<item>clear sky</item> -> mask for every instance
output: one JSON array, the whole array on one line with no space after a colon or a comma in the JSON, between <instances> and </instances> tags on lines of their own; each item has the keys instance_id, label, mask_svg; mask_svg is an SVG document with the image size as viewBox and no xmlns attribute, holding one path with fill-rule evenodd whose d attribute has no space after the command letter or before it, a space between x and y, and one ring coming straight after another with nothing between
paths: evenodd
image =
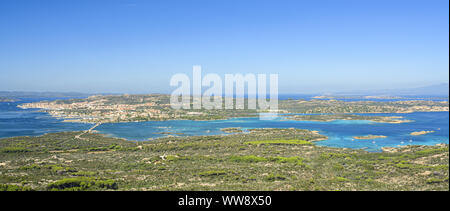
<instances>
[{"instance_id":1,"label":"clear sky","mask_svg":"<svg viewBox=\"0 0 450 211\"><path fill-rule=\"evenodd\" d=\"M0 91L60 91L141 93L170 92L175 88L168 86L171 75L181 72L192 74L192 65L202 65L204 73L279 73L279 93L307 93L323 91L400 88L416 87L448 82L449 72L449 0L353 0L296 0L292 1L209 0L168 0L154 1L124 0L28 0L1 0L0 5Z\"/></svg>"}]
</instances>

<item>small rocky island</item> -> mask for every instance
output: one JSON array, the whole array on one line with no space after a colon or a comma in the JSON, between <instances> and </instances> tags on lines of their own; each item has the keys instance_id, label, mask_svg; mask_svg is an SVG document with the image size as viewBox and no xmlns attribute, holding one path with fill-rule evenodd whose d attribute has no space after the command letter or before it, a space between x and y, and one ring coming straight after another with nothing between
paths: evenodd
<instances>
[{"instance_id":1,"label":"small rocky island","mask_svg":"<svg viewBox=\"0 0 450 211\"><path fill-rule=\"evenodd\" d=\"M418 132L413 132L409 134L415 136L424 135L430 133L436 132L434 131L416 131Z\"/></svg>"},{"instance_id":2,"label":"small rocky island","mask_svg":"<svg viewBox=\"0 0 450 211\"><path fill-rule=\"evenodd\" d=\"M16 100L8 98L2 97L0 97L0 102L16 102Z\"/></svg>"},{"instance_id":3,"label":"small rocky island","mask_svg":"<svg viewBox=\"0 0 450 211\"><path fill-rule=\"evenodd\" d=\"M231 127L229 128L224 128L220 129L222 132L227 133L238 133L242 132L242 129L238 127Z\"/></svg>"},{"instance_id":4,"label":"small rocky island","mask_svg":"<svg viewBox=\"0 0 450 211\"><path fill-rule=\"evenodd\" d=\"M356 139L365 140L374 139L387 138L387 136L381 135L368 135L366 136L355 136L352 138Z\"/></svg>"},{"instance_id":5,"label":"small rocky island","mask_svg":"<svg viewBox=\"0 0 450 211\"><path fill-rule=\"evenodd\" d=\"M286 119L301 121L312 121L327 122L339 120L364 120L376 122L381 123L402 123L413 122L410 120L406 120L405 118L404 120L402 116L368 116L364 115L348 114L322 114L318 115L289 115Z\"/></svg>"}]
</instances>

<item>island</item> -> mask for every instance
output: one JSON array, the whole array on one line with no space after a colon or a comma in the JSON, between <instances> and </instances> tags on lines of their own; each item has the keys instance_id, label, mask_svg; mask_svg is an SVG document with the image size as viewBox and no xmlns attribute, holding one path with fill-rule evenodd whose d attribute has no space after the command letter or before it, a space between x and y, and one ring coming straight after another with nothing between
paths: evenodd
<instances>
[{"instance_id":1,"label":"island","mask_svg":"<svg viewBox=\"0 0 450 211\"><path fill-rule=\"evenodd\" d=\"M413 132L409 134L415 136L424 135L430 133L436 132L434 131L419 131L417 132Z\"/></svg>"},{"instance_id":2,"label":"island","mask_svg":"<svg viewBox=\"0 0 450 211\"><path fill-rule=\"evenodd\" d=\"M291 120L304 121L311 121L328 122L338 120L364 120L376 122L381 123L403 123L412 122L411 120L401 119L404 117L398 116L369 116L365 115L345 114L322 114L316 115L313 114L309 115L286 115L286 118Z\"/></svg>"},{"instance_id":3,"label":"island","mask_svg":"<svg viewBox=\"0 0 450 211\"><path fill-rule=\"evenodd\" d=\"M368 135L366 136L355 136L352 138L357 139L367 140L372 139L387 138L387 136L381 135Z\"/></svg>"},{"instance_id":4,"label":"island","mask_svg":"<svg viewBox=\"0 0 450 211\"><path fill-rule=\"evenodd\" d=\"M224 128L220 129L222 132L227 133L238 133L242 132L242 129L238 127L232 127L230 128Z\"/></svg>"},{"instance_id":5,"label":"island","mask_svg":"<svg viewBox=\"0 0 450 211\"><path fill-rule=\"evenodd\" d=\"M98 95L80 99L59 100L28 103L19 105L20 108L39 108L41 111L46 112L55 117L62 118L68 121L96 123L97 122L122 122L145 121L155 120L159 121L179 119L192 120L210 120L227 119L237 117L258 117L259 113L268 111L249 109L173 109L170 105L170 95L158 94L151 94L147 95ZM342 116L342 114L359 113L395 113L428 112L449 111L449 101L400 101L390 102L358 101L350 102L335 100L289 100L279 100L279 108L277 112L281 114L295 113L308 114L337 114L334 116L321 116L318 121L347 118L354 119L363 119L381 122L396 123L402 123L410 121L399 119L402 117L363 117L356 115L352 115ZM307 117L295 116L294 119L310 118L313 119L318 117ZM191 105L194 98L191 97Z\"/></svg>"},{"instance_id":6,"label":"island","mask_svg":"<svg viewBox=\"0 0 450 211\"><path fill-rule=\"evenodd\" d=\"M418 100L386 101L372 101L368 100L354 101L347 101L331 99L327 100L316 99L306 100L301 99L299 100L288 99L288 100L279 100L279 109L288 113L317 114L334 114L357 113L401 113L424 112L432 112L449 111L449 101Z\"/></svg>"},{"instance_id":7,"label":"island","mask_svg":"<svg viewBox=\"0 0 450 211\"><path fill-rule=\"evenodd\" d=\"M170 135L184 135L184 133L181 133L177 132L179 133L175 132L156 132L152 134Z\"/></svg>"},{"instance_id":8,"label":"island","mask_svg":"<svg viewBox=\"0 0 450 211\"><path fill-rule=\"evenodd\" d=\"M1 97L0 98L0 102L16 102L17 100L9 98Z\"/></svg>"}]
</instances>

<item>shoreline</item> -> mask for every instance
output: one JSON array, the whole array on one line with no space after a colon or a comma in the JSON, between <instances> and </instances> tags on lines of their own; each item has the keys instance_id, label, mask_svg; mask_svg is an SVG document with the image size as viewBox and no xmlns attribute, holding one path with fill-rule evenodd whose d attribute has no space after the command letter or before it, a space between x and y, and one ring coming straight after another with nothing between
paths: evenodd
<instances>
[{"instance_id":1,"label":"shoreline","mask_svg":"<svg viewBox=\"0 0 450 211\"><path fill-rule=\"evenodd\" d=\"M106 133L100 133L99 131L93 130L87 132L88 130L69 131L55 132L50 132L39 135L33 136L28 135L22 136L0 137L0 140L7 139L24 137L25 138L43 137L43 136L60 134L69 133L76 133L80 132L79 136L88 134L97 135L101 136L105 138L111 138L127 142L136 143L144 143L150 141L160 141L169 138L195 138L206 137L229 136L240 135L244 134L255 133L258 131L254 131L253 132L251 128L250 131L246 132L243 131L238 133L228 133L212 135L196 135L174 136L165 136L153 138L149 138L144 140L136 140L119 137ZM377 151L368 151L366 147L359 148L339 147L335 146L315 145L316 147L320 147L336 149L343 149L362 150L369 153L383 152L387 149L391 149L391 151L396 151L396 149L412 146L424 146L422 147L430 146L434 146L449 145L449 143L437 143L433 144L414 144L391 146L382 147ZM252 128L255 130L268 130L272 129L279 130L305 130L313 134L324 136L324 138L310 139L311 143L329 140L329 137L322 134L317 130L313 130L294 128ZM78 139L87 139L81 137ZM76 138L77 134L74 138Z\"/></svg>"},{"instance_id":2,"label":"shoreline","mask_svg":"<svg viewBox=\"0 0 450 211\"><path fill-rule=\"evenodd\" d=\"M228 120L238 118L255 118L259 116L257 115L253 116L243 116L233 117L214 119L188 119L184 118L174 119L165 119L143 120L117 121L101 121L104 123L119 123L140 122L146 122L157 121L161 122L168 121L187 120L194 121L209 121L224 120ZM76 123L81 123L94 124L98 122L98 120L94 121L86 121L82 119L70 118L65 117L60 115L53 115L49 112L45 110L38 110L35 112L43 112L48 114L54 118L62 120L63 122ZM408 112L402 113L398 112L394 113L374 112L360 113L338 113L341 114L358 114L356 115L363 114L403 114L424 113L428 113L445 112L449 113L450 111L416 111L412 112ZM357 120L340 119L320 120L300 120L285 118L279 121L293 121L316 122L330 122L342 120L355 121L359 121ZM367 120L361 120L364 121L369 121L377 123L400 124L414 122L413 120L402 120L390 122L385 121ZM330 113L294 113L297 114L301 114L298 116L304 116L325 115L333 115L333 113L329 114ZM290 114L285 114L283 115L279 114L279 116L285 116ZM32 108L22 108L25 109L34 109Z\"/></svg>"}]
</instances>

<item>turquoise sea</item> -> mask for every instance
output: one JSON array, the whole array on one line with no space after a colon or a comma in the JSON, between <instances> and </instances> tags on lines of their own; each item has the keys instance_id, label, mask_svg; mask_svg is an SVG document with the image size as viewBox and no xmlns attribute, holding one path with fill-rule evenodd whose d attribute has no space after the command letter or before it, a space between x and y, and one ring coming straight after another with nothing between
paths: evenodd
<instances>
[{"instance_id":1,"label":"turquoise sea","mask_svg":"<svg viewBox=\"0 0 450 211\"><path fill-rule=\"evenodd\" d=\"M130 140L145 141L170 135L177 136L216 135L225 134L219 129L230 127L240 127L244 129L257 128L295 128L316 130L330 138L328 140L317 142L318 145L348 148L361 148L370 151L378 151L385 146L394 147L404 145L434 145L440 143L449 143L449 112L415 112L417 113L399 114L361 114L365 115L402 116L406 119L413 120L413 122L397 124L377 123L369 121L343 120L328 122L298 121L287 120L281 116L272 120L261 120L257 118L235 118L226 120L204 121L178 120L117 123L109 123L100 125L95 130L108 136L123 138ZM94 124L63 122L43 112L39 112L35 109L23 109L17 108L18 104L26 102L39 101L43 99L28 99L13 103L0 103L0 137L25 136L35 136L53 132L86 130ZM368 134L388 136L387 138L370 140L356 140L351 137L356 136L363 136ZM418 136L410 136L412 131L432 130L436 132Z\"/></svg>"}]
</instances>

